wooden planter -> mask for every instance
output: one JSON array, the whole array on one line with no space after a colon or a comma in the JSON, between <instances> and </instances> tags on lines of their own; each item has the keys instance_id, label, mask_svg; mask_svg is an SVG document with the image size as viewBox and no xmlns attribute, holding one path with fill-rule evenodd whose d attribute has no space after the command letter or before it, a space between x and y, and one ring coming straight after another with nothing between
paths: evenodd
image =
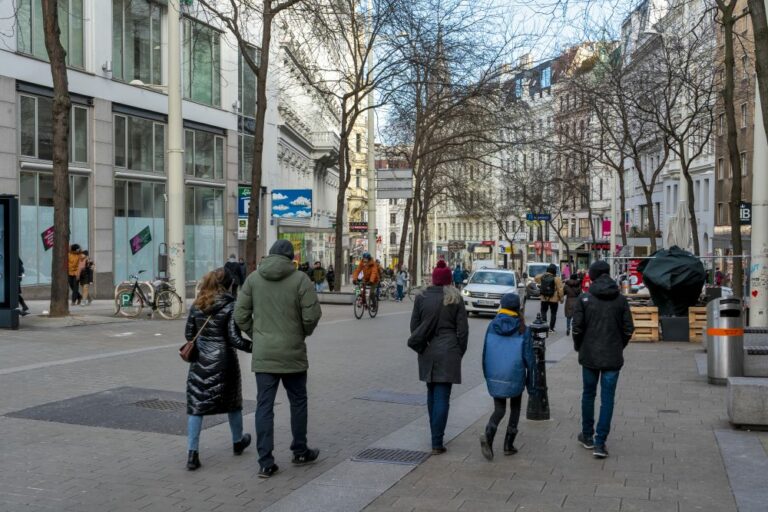
<instances>
[{"instance_id":1,"label":"wooden planter","mask_svg":"<svg viewBox=\"0 0 768 512\"><path fill-rule=\"evenodd\" d=\"M635 328L634 333L630 341L633 342L657 342L660 340L659 331L659 319L657 307L631 307L631 311Z\"/></svg>"},{"instance_id":2,"label":"wooden planter","mask_svg":"<svg viewBox=\"0 0 768 512\"><path fill-rule=\"evenodd\" d=\"M703 341L703 331L706 327L707 317L707 307L690 307L688 315L689 317L689 341L699 343Z\"/></svg>"}]
</instances>

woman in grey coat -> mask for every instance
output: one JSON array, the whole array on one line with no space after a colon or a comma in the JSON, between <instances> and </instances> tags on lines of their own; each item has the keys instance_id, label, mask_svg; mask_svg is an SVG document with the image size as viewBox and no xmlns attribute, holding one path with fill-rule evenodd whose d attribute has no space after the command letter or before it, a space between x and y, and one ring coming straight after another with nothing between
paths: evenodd
<instances>
[{"instance_id":1,"label":"woman in grey coat","mask_svg":"<svg viewBox=\"0 0 768 512\"><path fill-rule=\"evenodd\" d=\"M444 440L444 433L447 422L452 384L461 384L461 361L467 349L468 337L468 325L467 314L459 291L452 287L452 274L445 261L440 260L432 275L432 286L428 287L424 293L416 297L410 324L411 334L421 326L428 329L429 346L418 356L419 376L420 380L426 382L428 395L427 399L432 441L432 455L445 453Z\"/></svg>"}]
</instances>

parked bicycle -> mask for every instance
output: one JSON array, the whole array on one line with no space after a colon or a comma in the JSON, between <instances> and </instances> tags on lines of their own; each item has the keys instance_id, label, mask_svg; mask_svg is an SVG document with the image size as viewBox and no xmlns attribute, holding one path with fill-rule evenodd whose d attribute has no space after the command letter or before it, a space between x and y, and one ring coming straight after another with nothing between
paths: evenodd
<instances>
[{"instance_id":1,"label":"parked bicycle","mask_svg":"<svg viewBox=\"0 0 768 512\"><path fill-rule=\"evenodd\" d=\"M378 299L374 293L370 298L368 295L365 282L362 286L358 284L355 288L354 314L356 319L361 319L366 309L367 309L370 317L373 318L378 314Z\"/></svg>"},{"instance_id":2,"label":"parked bicycle","mask_svg":"<svg viewBox=\"0 0 768 512\"><path fill-rule=\"evenodd\" d=\"M147 271L141 269L137 274L128 276L130 281L128 288L124 282L117 286L115 292L115 301L116 313L126 317L138 317L145 306L151 307L153 313L157 312L164 318L170 320L179 318L182 314L183 306L180 296L176 292L174 287L169 281L159 280L154 283L147 281L139 283L139 276ZM149 293L143 288L148 287Z\"/></svg>"}]
</instances>

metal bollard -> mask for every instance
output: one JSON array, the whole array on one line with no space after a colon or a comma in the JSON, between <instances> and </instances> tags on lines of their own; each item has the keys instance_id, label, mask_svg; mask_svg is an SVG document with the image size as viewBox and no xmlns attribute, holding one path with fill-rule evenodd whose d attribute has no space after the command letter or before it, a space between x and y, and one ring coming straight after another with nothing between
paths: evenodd
<instances>
[{"instance_id":1,"label":"metal bollard","mask_svg":"<svg viewBox=\"0 0 768 512\"><path fill-rule=\"evenodd\" d=\"M529 396L526 415L527 420L550 420L550 413L546 380L546 375L545 356L546 348L545 344L548 335L549 327L547 323L543 321L540 314L537 314L536 320L531 326L535 364L533 394Z\"/></svg>"},{"instance_id":2,"label":"metal bollard","mask_svg":"<svg viewBox=\"0 0 768 512\"><path fill-rule=\"evenodd\" d=\"M743 369L744 359L743 346L744 330L741 300L736 297L714 299L710 304L708 312L706 335L708 363L708 380L710 384L726 385L728 377L738 377L743 376Z\"/></svg>"}]
</instances>

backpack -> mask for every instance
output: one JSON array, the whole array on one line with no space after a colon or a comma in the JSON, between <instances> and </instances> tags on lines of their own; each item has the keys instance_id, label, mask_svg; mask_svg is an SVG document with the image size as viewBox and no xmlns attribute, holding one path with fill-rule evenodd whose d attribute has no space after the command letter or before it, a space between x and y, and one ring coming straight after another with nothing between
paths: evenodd
<instances>
[{"instance_id":1,"label":"backpack","mask_svg":"<svg viewBox=\"0 0 768 512\"><path fill-rule=\"evenodd\" d=\"M542 276L541 281L540 289L542 297L551 297L555 295L555 276L547 272Z\"/></svg>"}]
</instances>

